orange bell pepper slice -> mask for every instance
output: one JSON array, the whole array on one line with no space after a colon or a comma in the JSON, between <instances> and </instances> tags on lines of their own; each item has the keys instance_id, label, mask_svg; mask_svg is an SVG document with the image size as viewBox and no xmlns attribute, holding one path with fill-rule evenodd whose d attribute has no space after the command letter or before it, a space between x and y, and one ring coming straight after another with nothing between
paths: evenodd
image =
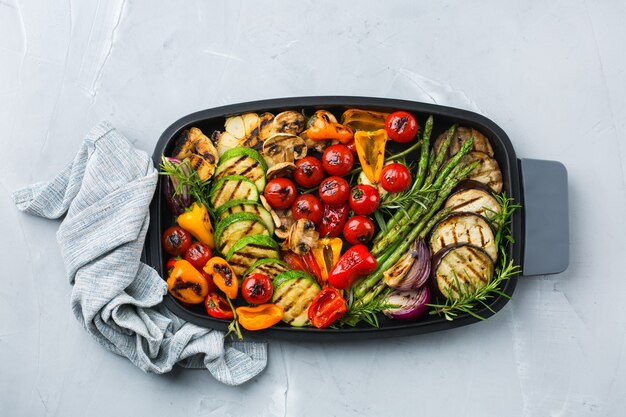
<instances>
[{"instance_id":1,"label":"orange bell pepper slice","mask_svg":"<svg viewBox=\"0 0 626 417\"><path fill-rule=\"evenodd\" d=\"M209 286L207 281L201 273L196 269L186 260L177 260L174 264L167 280L168 290L171 295L183 303L192 304L198 304L203 302L209 291Z\"/></svg>"},{"instance_id":2,"label":"orange bell pepper slice","mask_svg":"<svg viewBox=\"0 0 626 417\"><path fill-rule=\"evenodd\" d=\"M349 127L354 130L358 130L373 131L385 128L385 123L389 113L379 112L360 109L348 109L343 114L341 120L342 124Z\"/></svg>"},{"instance_id":3,"label":"orange bell pepper slice","mask_svg":"<svg viewBox=\"0 0 626 417\"><path fill-rule=\"evenodd\" d=\"M260 330L268 328L281 321L284 315L284 310L282 307L275 304L264 304L254 307L240 307L236 308L237 317L239 324L247 330L252 331Z\"/></svg>"},{"instance_id":4,"label":"orange bell pepper slice","mask_svg":"<svg viewBox=\"0 0 626 417\"><path fill-rule=\"evenodd\" d=\"M239 282L237 277L234 271L227 261L219 257L212 257L207 263L203 269L213 280L217 287L230 299L234 299L237 297Z\"/></svg>"},{"instance_id":5,"label":"orange bell pepper slice","mask_svg":"<svg viewBox=\"0 0 626 417\"><path fill-rule=\"evenodd\" d=\"M353 139L354 134L351 128L338 123L334 120L331 120L328 112L320 110L315 113L311 120L310 125L306 132L308 138L315 140L331 140L335 139L344 144L348 143Z\"/></svg>"}]
</instances>

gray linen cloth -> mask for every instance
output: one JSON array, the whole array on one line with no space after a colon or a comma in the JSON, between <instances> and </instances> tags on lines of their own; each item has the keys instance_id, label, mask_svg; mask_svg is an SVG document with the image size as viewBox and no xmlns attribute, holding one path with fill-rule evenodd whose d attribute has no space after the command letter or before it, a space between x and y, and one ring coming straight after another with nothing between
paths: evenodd
<instances>
[{"instance_id":1,"label":"gray linen cloth","mask_svg":"<svg viewBox=\"0 0 626 417\"><path fill-rule=\"evenodd\" d=\"M57 233L57 238L70 282L74 284L71 297L71 306L74 314L90 335L103 347L128 359L145 372L166 373L176 364L188 368L207 368L216 379L228 385L241 384L260 373L267 364L267 346L263 343L241 342L225 342L223 332L202 328L182 320L160 304L167 291L167 285L154 269L139 261L149 222L149 205L155 190L158 174L148 154L135 148L106 121L90 131L73 161L53 181L35 184L15 192L12 197L19 210L33 215L54 219L66 215Z\"/></svg>"}]
</instances>

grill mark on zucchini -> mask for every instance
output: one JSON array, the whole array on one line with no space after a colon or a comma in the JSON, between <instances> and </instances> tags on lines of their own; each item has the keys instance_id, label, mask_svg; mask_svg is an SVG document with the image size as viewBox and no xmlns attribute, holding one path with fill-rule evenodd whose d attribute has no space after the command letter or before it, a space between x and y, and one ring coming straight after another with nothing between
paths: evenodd
<instances>
[{"instance_id":1,"label":"grill mark on zucchini","mask_svg":"<svg viewBox=\"0 0 626 417\"><path fill-rule=\"evenodd\" d=\"M296 285L298 280L296 279L297 280L288 281L290 282L286 283L277 289L279 290L277 294L279 296L272 302L275 304L279 304L285 296L287 294L288 294L290 289Z\"/></svg>"}]
</instances>

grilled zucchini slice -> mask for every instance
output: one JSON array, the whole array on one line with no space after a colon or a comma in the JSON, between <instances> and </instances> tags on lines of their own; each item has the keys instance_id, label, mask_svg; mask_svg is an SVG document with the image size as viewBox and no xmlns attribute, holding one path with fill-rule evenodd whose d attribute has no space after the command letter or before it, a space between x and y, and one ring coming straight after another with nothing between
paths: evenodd
<instances>
[{"instance_id":1,"label":"grilled zucchini slice","mask_svg":"<svg viewBox=\"0 0 626 417\"><path fill-rule=\"evenodd\" d=\"M259 196L259 192L255 184L244 176L234 175L236 176L226 176L215 182L211 189L209 196L210 203L214 209L218 209L222 205L229 201L239 199L255 201L258 201Z\"/></svg>"},{"instance_id":2,"label":"grilled zucchini slice","mask_svg":"<svg viewBox=\"0 0 626 417\"><path fill-rule=\"evenodd\" d=\"M274 286L273 303L283 307L284 311L283 321L288 324L295 327L301 327L309 324L308 315L308 310L313 300L321 290L320 287L314 279L304 272L291 270L280 274L276 276L273 282Z\"/></svg>"},{"instance_id":3,"label":"grilled zucchini slice","mask_svg":"<svg viewBox=\"0 0 626 417\"><path fill-rule=\"evenodd\" d=\"M217 224L215 235L215 240L217 247L221 254L228 254L235 243L247 236L256 235L264 235L269 236L269 231L265 223L260 217L250 213L242 213L233 214L226 217Z\"/></svg>"},{"instance_id":4,"label":"grilled zucchini slice","mask_svg":"<svg viewBox=\"0 0 626 417\"><path fill-rule=\"evenodd\" d=\"M233 269L238 277L243 277L246 271L256 262L260 259L269 258L279 259L279 245L271 237L264 235L251 235L243 238L236 242L230 249L225 258Z\"/></svg>"},{"instance_id":5,"label":"grilled zucchini slice","mask_svg":"<svg viewBox=\"0 0 626 417\"><path fill-rule=\"evenodd\" d=\"M495 262L497 258L497 247L493 231L488 222L485 218L479 215L471 213L455 213L445 218L434 227L430 239L430 247L431 253L436 253L443 248L448 246L460 244L471 244L484 250L491 258Z\"/></svg>"},{"instance_id":6,"label":"grilled zucchini slice","mask_svg":"<svg viewBox=\"0 0 626 417\"><path fill-rule=\"evenodd\" d=\"M433 256L432 263L432 274L433 286L441 296L454 300L458 299L462 293L471 292L487 284L490 280L494 271L494 263L492 259L485 251L472 245L457 245L445 248Z\"/></svg>"},{"instance_id":7,"label":"grilled zucchini slice","mask_svg":"<svg viewBox=\"0 0 626 417\"><path fill-rule=\"evenodd\" d=\"M255 184L260 192L264 191L265 183L265 176L267 169L266 163L262 156L254 149L246 148L236 148L226 151L220 158L220 162L213 177L218 180L227 176L238 175L244 176Z\"/></svg>"},{"instance_id":8,"label":"grilled zucchini slice","mask_svg":"<svg viewBox=\"0 0 626 417\"><path fill-rule=\"evenodd\" d=\"M274 221L269 211L265 209L262 205L254 201L248 200L231 200L220 206L216 213L216 217L221 220L229 215L241 212L245 212L254 214L260 217L266 224L271 236L274 232Z\"/></svg>"},{"instance_id":9,"label":"grilled zucchini slice","mask_svg":"<svg viewBox=\"0 0 626 417\"><path fill-rule=\"evenodd\" d=\"M246 276L255 273L260 273L268 276L272 280L280 274L289 270L288 265L284 262L279 259L267 258L258 260L243 274Z\"/></svg>"},{"instance_id":10,"label":"grilled zucchini slice","mask_svg":"<svg viewBox=\"0 0 626 417\"><path fill-rule=\"evenodd\" d=\"M481 184L473 181L468 181L468 187L461 189L450 196L445 203L445 208L451 208L451 212L469 212L477 214L489 219L501 212L501 208L498 202L493 196L488 188Z\"/></svg>"}]
</instances>

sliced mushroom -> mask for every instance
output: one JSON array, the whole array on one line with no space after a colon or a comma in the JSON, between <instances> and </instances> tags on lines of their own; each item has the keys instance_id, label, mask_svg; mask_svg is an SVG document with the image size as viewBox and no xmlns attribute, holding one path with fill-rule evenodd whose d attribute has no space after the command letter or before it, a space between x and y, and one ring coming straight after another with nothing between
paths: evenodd
<instances>
[{"instance_id":1,"label":"sliced mushroom","mask_svg":"<svg viewBox=\"0 0 626 417\"><path fill-rule=\"evenodd\" d=\"M306 123L306 119L303 114L295 111L285 111L275 116L272 123L274 131L278 133L285 133L295 135L297 135L303 131L305 127Z\"/></svg>"},{"instance_id":2,"label":"sliced mushroom","mask_svg":"<svg viewBox=\"0 0 626 417\"><path fill-rule=\"evenodd\" d=\"M282 162L293 162L306 156L307 152L307 147L303 139L298 136L287 134L283 134L279 133L272 136L266 140L263 145L263 155L269 166L272 166Z\"/></svg>"},{"instance_id":3,"label":"sliced mushroom","mask_svg":"<svg viewBox=\"0 0 626 417\"><path fill-rule=\"evenodd\" d=\"M310 249L317 246L319 238L319 234L316 230L315 225L310 219L299 219L292 225L289 233L288 242L289 247L291 250L299 255L304 255L310 251Z\"/></svg>"},{"instance_id":4,"label":"sliced mushroom","mask_svg":"<svg viewBox=\"0 0 626 417\"><path fill-rule=\"evenodd\" d=\"M304 141L307 148L320 153L323 153L327 147L331 145L331 140L313 140L308 138L306 130L299 135Z\"/></svg>"},{"instance_id":5,"label":"sliced mushroom","mask_svg":"<svg viewBox=\"0 0 626 417\"><path fill-rule=\"evenodd\" d=\"M295 222L291 209L277 210L273 209L269 204L263 195L261 195L260 198L262 204L271 214L274 221L275 227L275 235L280 239L285 239L288 237L289 233L291 227Z\"/></svg>"},{"instance_id":6,"label":"sliced mushroom","mask_svg":"<svg viewBox=\"0 0 626 417\"><path fill-rule=\"evenodd\" d=\"M280 177L291 177L293 174L296 168L295 164L292 162L281 162L269 168L266 174L266 179L269 180Z\"/></svg>"}]
</instances>

